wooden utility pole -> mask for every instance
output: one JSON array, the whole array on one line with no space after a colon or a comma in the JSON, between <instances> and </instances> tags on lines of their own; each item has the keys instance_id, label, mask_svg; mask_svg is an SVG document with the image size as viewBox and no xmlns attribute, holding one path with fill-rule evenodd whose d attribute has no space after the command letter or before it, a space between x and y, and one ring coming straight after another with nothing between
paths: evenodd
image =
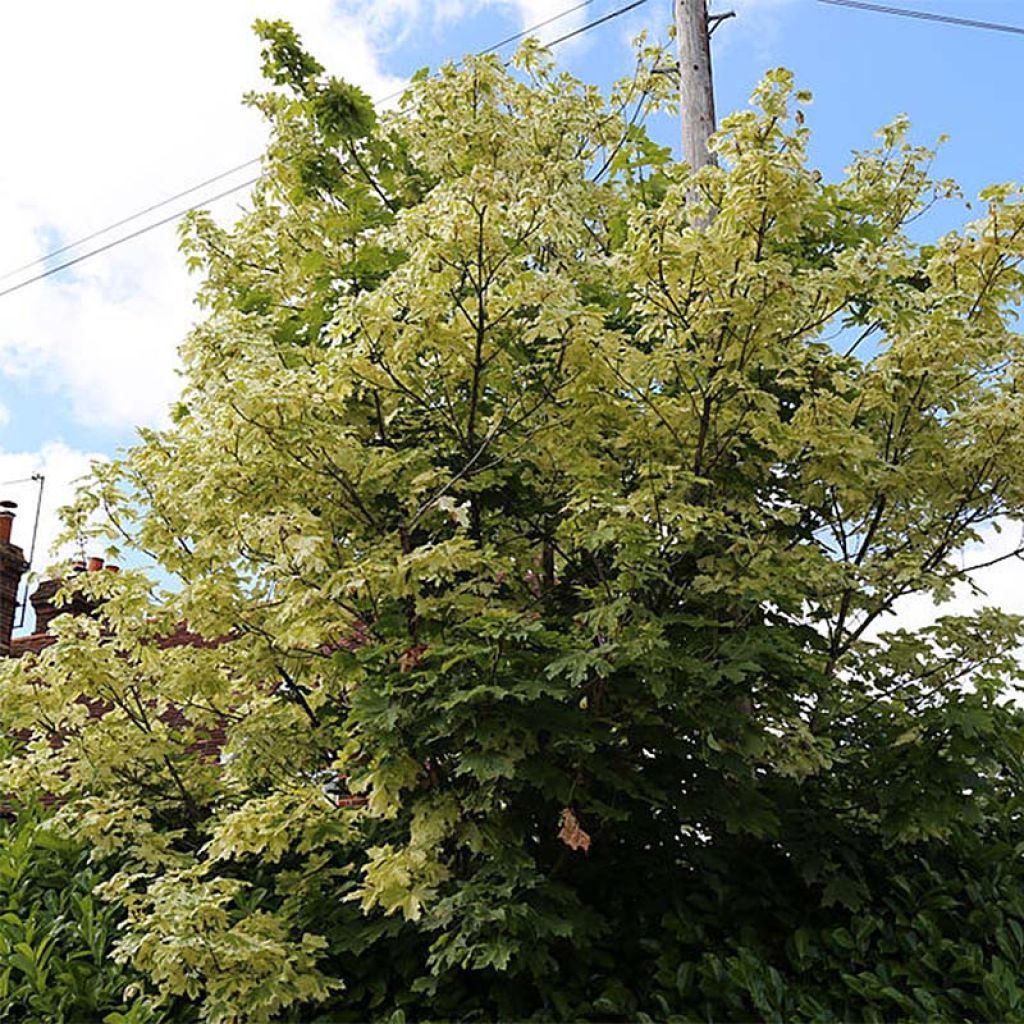
<instances>
[{"instance_id":1,"label":"wooden utility pole","mask_svg":"<svg viewBox=\"0 0 1024 1024\"><path fill-rule=\"evenodd\" d=\"M708 141L716 126L711 62L709 21L706 0L674 0L676 31L679 60L680 94L680 109L682 124L682 158L695 170L715 161L708 149Z\"/></svg>"}]
</instances>

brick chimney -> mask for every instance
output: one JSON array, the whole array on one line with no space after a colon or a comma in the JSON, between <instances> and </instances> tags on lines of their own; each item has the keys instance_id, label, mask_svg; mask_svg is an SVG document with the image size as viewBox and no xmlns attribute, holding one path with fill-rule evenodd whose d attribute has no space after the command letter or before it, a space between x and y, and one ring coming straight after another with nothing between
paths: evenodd
<instances>
[{"instance_id":1,"label":"brick chimney","mask_svg":"<svg viewBox=\"0 0 1024 1024\"><path fill-rule=\"evenodd\" d=\"M96 603L77 592L71 595L70 600L65 599L59 607L56 603L56 596L66 581L60 577L42 580L30 599L35 613L35 634L47 634L52 620L61 614L90 615L96 611ZM90 557L87 563L76 563L71 570L73 576L86 572L98 572L104 569L109 572L120 572L120 567L113 564L104 566L104 559L97 557Z\"/></svg>"},{"instance_id":2,"label":"brick chimney","mask_svg":"<svg viewBox=\"0 0 1024 1024\"><path fill-rule=\"evenodd\" d=\"M11 543L11 533L16 503L8 501L0 501L0 657L8 657L10 653L13 628L18 602L17 597L21 577L28 568L22 549Z\"/></svg>"},{"instance_id":3,"label":"brick chimney","mask_svg":"<svg viewBox=\"0 0 1024 1024\"><path fill-rule=\"evenodd\" d=\"M58 608L53 601L62 584L60 579L48 579L42 581L30 598L35 614L35 634L41 634L49 632L50 621L63 611L71 609Z\"/></svg>"}]
</instances>

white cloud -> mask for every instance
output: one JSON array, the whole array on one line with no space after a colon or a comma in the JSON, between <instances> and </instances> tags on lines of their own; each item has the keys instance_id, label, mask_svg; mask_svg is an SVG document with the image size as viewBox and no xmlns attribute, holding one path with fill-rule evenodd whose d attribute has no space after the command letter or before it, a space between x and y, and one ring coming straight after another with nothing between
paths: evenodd
<instances>
[{"instance_id":1,"label":"white cloud","mask_svg":"<svg viewBox=\"0 0 1024 1024\"><path fill-rule=\"evenodd\" d=\"M965 570L978 566L969 576L975 587L965 581L957 587L953 598L938 605L930 596L921 594L910 595L896 602L892 612L876 621L866 632L865 639L876 641L881 633L902 629L914 632L932 624L943 615L970 615L986 607L993 607L1010 614L1024 616L1024 563L1013 555L1024 543L1024 524L1004 520L981 529L979 542L969 545L954 558ZM1016 651L1018 659L1024 665L1024 648Z\"/></svg>"},{"instance_id":2,"label":"white cloud","mask_svg":"<svg viewBox=\"0 0 1024 1024\"><path fill-rule=\"evenodd\" d=\"M958 586L954 598L939 605L926 595L912 595L896 603L893 614L885 617L871 633L897 628L918 629L934 622L939 616L969 614L987 606L996 607L1011 614L1024 615L1024 563L1011 555L1022 546L1022 524L1003 521L983 529L978 543L970 545L956 557L962 568L982 566L971 573L971 578L978 592L974 592L966 581Z\"/></svg>"},{"instance_id":3,"label":"white cloud","mask_svg":"<svg viewBox=\"0 0 1024 1024\"><path fill-rule=\"evenodd\" d=\"M19 507L11 540L29 554L37 499L37 484L30 478L35 474L43 474L45 480L33 570L37 574L53 561L75 554L74 548L66 546L58 551L53 548L61 529L58 513L59 507L73 496L76 483L88 474L93 462L104 460L105 456L73 449L60 442L53 442L34 452L11 452L0 450L0 498L17 501Z\"/></svg>"},{"instance_id":4,"label":"white cloud","mask_svg":"<svg viewBox=\"0 0 1024 1024\"><path fill-rule=\"evenodd\" d=\"M256 16L288 18L323 62L378 96L393 91L401 82L381 69L377 49L402 11L415 7L415 0L379 0L335 8L329 0L184 0L165 8L123 0L101 0L96 4L59 0L49 4L16 6L5 12L6 57L0 66L0 93L10 154L0 170L0 273L261 152L265 133L258 116L240 105L241 93L259 85L259 46L249 27ZM175 388L176 349L192 318L192 290L170 224L76 267L74 271L4 297L0 336L0 366L60 395L76 420L92 426L125 427L158 421ZM37 55L45 45L47 70L41 74ZM228 214L236 197L214 207ZM218 187L245 180L241 173Z\"/></svg>"},{"instance_id":5,"label":"white cloud","mask_svg":"<svg viewBox=\"0 0 1024 1024\"><path fill-rule=\"evenodd\" d=\"M0 403L0 426L6 426L10 421L10 413L7 407L2 403Z\"/></svg>"},{"instance_id":6,"label":"white cloud","mask_svg":"<svg viewBox=\"0 0 1024 1024\"><path fill-rule=\"evenodd\" d=\"M162 7L125 0L101 0L94 4L55 0L47 4L19 4L5 13L6 58L0 65L0 94L10 155L0 169L0 274L261 152L266 134L258 116L239 102L245 90L259 87L259 46L249 27L256 17L288 19L323 63L381 98L403 84L381 66L387 53L429 18L449 25L463 14L489 9L511 12L525 28L566 9L547 0L433 0L188 0ZM170 224L51 278L4 297L0 325L0 371L56 396L73 419L85 425L119 429L160 421L176 389L176 349L192 321L194 284L184 270ZM559 34L581 24L588 12L584 8L555 22ZM215 204L215 213L227 218L244 192ZM203 192L207 195L244 180L252 171L243 171ZM152 216L163 216L191 203L195 195ZM45 43L47 72L39 73L38 52ZM0 290L40 269L0 281Z\"/></svg>"},{"instance_id":7,"label":"white cloud","mask_svg":"<svg viewBox=\"0 0 1024 1024\"><path fill-rule=\"evenodd\" d=\"M746 57L752 49L757 66L761 69L778 62L777 50L782 39L782 19L784 9L792 6L796 0L731 0L727 3L712 4L712 13L733 11L737 17L728 20L714 33L714 57L727 60L734 51L741 51Z\"/></svg>"},{"instance_id":8,"label":"white cloud","mask_svg":"<svg viewBox=\"0 0 1024 1024\"><path fill-rule=\"evenodd\" d=\"M517 19L522 31L551 20L551 24L539 29L536 34L543 41L568 32L583 24L591 12L585 7L578 7L581 0L565 0L557 4L550 0L435 0L430 6L433 19L436 25L445 25L488 8L509 13ZM414 3L407 6L422 9L425 5ZM459 57L460 53L452 53L452 57Z\"/></svg>"},{"instance_id":9,"label":"white cloud","mask_svg":"<svg viewBox=\"0 0 1024 1024\"><path fill-rule=\"evenodd\" d=\"M576 5L568 2L562 4L554 5L548 0L514 0L513 6L517 9L521 23L524 29L543 22L565 10ZM569 31L583 22L586 15L586 9L582 9L559 19L554 24L558 25L560 33Z\"/></svg>"}]
</instances>

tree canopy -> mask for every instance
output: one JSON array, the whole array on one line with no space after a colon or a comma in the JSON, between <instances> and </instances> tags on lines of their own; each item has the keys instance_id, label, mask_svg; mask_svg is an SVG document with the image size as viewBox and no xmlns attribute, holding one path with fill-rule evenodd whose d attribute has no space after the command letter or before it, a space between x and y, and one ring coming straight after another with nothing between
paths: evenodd
<instances>
[{"instance_id":1,"label":"tree canopy","mask_svg":"<svg viewBox=\"0 0 1024 1024\"><path fill-rule=\"evenodd\" d=\"M712 143L719 164L693 173L647 136L644 119L674 103L655 48L639 45L636 73L607 95L564 74L531 42L507 69L496 56L470 58L416 78L396 110L376 112L360 90L329 76L284 23L259 23L269 91L250 97L273 133L248 211L230 229L193 215L183 245L201 283L202 318L183 345L184 389L171 423L97 471L68 515L70 529L148 553L178 582L161 590L143 572L87 573L68 583L98 602L95 616L62 617L55 646L0 669L0 721L18 740L1 768L3 790L56 796L56 826L77 832L112 872L99 890L124 916L115 956L138 972L157 1011L210 1021L417 1019L1020 1019L1024 934L1020 820L1022 715L1005 696L1020 679L1021 619L990 609L907 632L888 613L908 593L945 596L969 575L958 554L987 522L1024 515L1023 343L1014 323L1024 281L1024 206L1010 185L985 192L977 222L924 245L908 226L933 204L956 196L897 120L833 182L809 166L803 94L783 69L768 73L748 109L725 118ZM209 643L160 646L180 621ZM227 741L218 760L196 747L221 726Z\"/></svg>"}]
</instances>

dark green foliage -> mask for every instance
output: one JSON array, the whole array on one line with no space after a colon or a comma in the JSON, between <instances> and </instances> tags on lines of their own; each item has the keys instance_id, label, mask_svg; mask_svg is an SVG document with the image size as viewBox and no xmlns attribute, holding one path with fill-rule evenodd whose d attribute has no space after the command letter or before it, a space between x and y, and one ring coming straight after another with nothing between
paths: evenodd
<instances>
[{"instance_id":1,"label":"dark green foliage","mask_svg":"<svg viewBox=\"0 0 1024 1024\"><path fill-rule=\"evenodd\" d=\"M131 970L114 963L110 957L120 915L93 891L106 876L89 863L88 850L45 829L45 815L24 809L16 821L0 824L0 1020L43 1022L109 1020L113 1024L146 1024L162 1019L132 997L125 998L125 989L139 980Z\"/></svg>"},{"instance_id":2,"label":"dark green foliage","mask_svg":"<svg viewBox=\"0 0 1024 1024\"><path fill-rule=\"evenodd\" d=\"M893 733L891 714L874 706L843 715L831 732L837 754L835 770L806 779L786 779L743 768L744 726L703 749L710 766L695 770L674 814L651 786L615 774L615 761L581 807L581 820L595 831L590 852L571 854L556 842L537 843L536 858L549 864L543 890L527 880L533 865L522 864L519 911L509 902L490 920L477 908L507 900L515 883L514 860L478 870L472 883L439 906L430 920L457 926L459 938L441 945L422 928L387 917L367 928L352 905L325 902L355 888L330 884L308 907L302 926L328 936L331 973L347 979L348 989L315 1020L459 1019L463 1020L888 1021L1024 1020L1024 826L1020 819L1021 713L988 699L949 692L920 714L918 727L932 736L925 748ZM550 832L558 801L545 806L523 786L523 831ZM630 805L644 792L663 807L663 829ZM683 774L685 744L664 777ZM596 781L606 750L585 768ZM657 727L647 723L644 742L653 742ZM720 733L730 731L723 708Z\"/></svg>"},{"instance_id":3,"label":"dark green foliage","mask_svg":"<svg viewBox=\"0 0 1024 1024\"><path fill-rule=\"evenodd\" d=\"M318 122L329 145L336 145L343 139L364 138L372 132L377 120L372 103L364 91L355 86L332 77L317 95L314 104Z\"/></svg>"}]
</instances>

